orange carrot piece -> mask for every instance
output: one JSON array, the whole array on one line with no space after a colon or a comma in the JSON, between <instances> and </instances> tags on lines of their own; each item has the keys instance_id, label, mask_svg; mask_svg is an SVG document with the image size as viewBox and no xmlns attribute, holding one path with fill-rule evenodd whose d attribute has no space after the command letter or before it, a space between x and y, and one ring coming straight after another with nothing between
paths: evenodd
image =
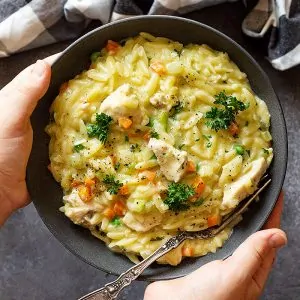
<instances>
[{"instance_id":1,"label":"orange carrot piece","mask_svg":"<svg viewBox=\"0 0 300 300\"><path fill-rule=\"evenodd\" d=\"M153 182L156 176L156 172L154 171L147 170L143 172L143 174L146 178L148 181Z\"/></svg>"},{"instance_id":2,"label":"orange carrot piece","mask_svg":"<svg viewBox=\"0 0 300 300\"><path fill-rule=\"evenodd\" d=\"M82 182L79 181L74 179L71 184L72 187L77 187L83 184L82 183Z\"/></svg>"},{"instance_id":3,"label":"orange carrot piece","mask_svg":"<svg viewBox=\"0 0 300 300\"><path fill-rule=\"evenodd\" d=\"M183 246L182 249L182 255L188 257L192 257L194 254L194 249L192 247L188 246Z\"/></svg>"},{"instance_id":4,"label":"orange carrot piece","mask_svg":"<svg viewBox=\"0 0 300 300\"><path fill-rule=\"evenodd\" d=\"M92 199L92 192L90 187L84 186L79 186L78 190L78 194L82 201L85 202L90 202Z\"/></svg>"},{"instance_id":5,"label":"orange carrot piece","mask_svg":"<svg viewBox=\"0 0 300 300\"><path fill-rule=\"evenodd\" d=\"M130 128L132 124L132 120L126 117L120 117L118 120L118 122L119 126L125 128L123 129L127 129Z\"/></svg>"},{"instance_id":6,"label":"orange carrot piece","mask_svg":"<svg viewBox=\"0 0 300 300\"><path fill-rule=\"evenodd\" d=\"M192 172L190 173L196 172L196 167L193 161L187 161L186 170L188 172Z\"/></svg>"},{"instance_id":7,"label":"orange carrot piece","mask_svg":"<svg viewBox=\"0 0 300 300\"><path fill-rule=\"evenodd\" d=\"M94 186L96 182L95 179L87 178L85 180L85 185L88 187L93 187Z\"/></svg>"},{"instance_id":8,"label":"orange carrot piece","mask_svg":"<svg viewBox=\"0 0 300 300\"><path fill-rule=\"evenodd\" d=\"M158 62L153 62L152 64L151 62L150 68L155 72L160 75L162 75L166 73L166 69L164 65L162 63Z\"/></svg>"},{"instance_id":9,"label":"orange carrot piece","mask_svg":"<svg viewBox=\"0 0 300 300\"><path fill-rule=\"evenodd\" d=\"M203 192L205 188L205 184L201 177L199 176L198 175L194 181L193 186L195 189L196 194L199 196Z\"/></svg>"},{"instance_id":10,"label":"orange carrot piece","mask_svg":"<svg viewBox=\"0 0 300 300\"><path fill-rule=\"evenodd\" d=\"M211 227L219 224L220 219L218 215L211 215L213 216L209 216L207 220L207 223L208 227Z\"/></svg>"},{"instance_id":11,"label":"orange carrot piece","mask_svg":"<svg viewBox=\"0 0 300 300\"><path fill-rule=\"evenodd\" d=\"M231 124L228 129L231 135L234 136L238 134L239 130L239 129L238 125L234 122L232 123Z\"/></svg>"},{"instance_id":12,"label":"orange carrot piece","mask_svg":"<svg viewBox=\"0 0 300 300\"><path fill-rule=\"evenodd\" d=\"M129 194L129 189L128 185L124 185L119 189L118 194L124 196Z\"/></svg>"},{"instance_id":13,"label":"orange carrot piece","mask_svg":"<svg viewBox=\"0 0 300 300\"><path fill-rule=\"evenodd\" d=\"M116 54L120 47L120 46L117 42L110 40L107 41L106 49L110 55L112 55Z\"/></svg>"},{"instance_id":14,"label":"orange carrot piece","mask_svg":"<svg viewBox=\"0 0 300 300\"><path fill-rule=\"evenodd\" d=\"M144 140L149 141L149 140L151 136L150 137L150 132L147 132L143 137Z\"/></svg>"},{"instance_id":15,"label":"orange carrot piece","mask_svg":"<svg viewBox=\"0 0 300 300\"><path fill-rule=\"evenodd\" d=\"M115 202L113 209L116 215L120 216L124 216L126 212L126 208L124 202L119 200Z\"/></svg>"},{"instance_id":16,"label":"orange carrot piece","mask_svg":"<svg viewBox=\"0 0 300 300\"><path fill-rule=\"evenodd\" d=\"M107 208L103 211L103 215L110 220L114 218L115 217L115 213L113 209L108 207L109 208Z\"/></svg>"}]
</instances>

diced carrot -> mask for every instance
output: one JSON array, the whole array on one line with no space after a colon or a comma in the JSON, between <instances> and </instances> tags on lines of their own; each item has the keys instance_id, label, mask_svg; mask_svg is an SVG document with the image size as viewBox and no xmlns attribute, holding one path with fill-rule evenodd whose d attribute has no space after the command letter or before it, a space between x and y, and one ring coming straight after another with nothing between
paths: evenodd
<instances>
[{"instance_id":1,"label":"diced carrot","mask_svg":"<svg viewBox=\"0 0 300 300\"><path fill-rule=\"evenodd\" d=\"M231 124L228 129L231 135L234 136L238 134L239 130L239 129L238 125L234 122L232 123Z\"/></svg>"},{"instance_id":2,"label":"diced carrot","mask_svg":"<svg viewBox=\"0 0 300 300\"><path fill-rule=\"evenodd\" d=\"M182 254L183 256L190 257L194 255L194 249L192 247L188 246L183 246L182 249Z\"/></svg>"},{"instance_id":3,"label":"diced carrot","mask_svg":"<svg viewBox=\"0 0 300 300\"><path fill-rule=\"evenodd\" d=\"M61 93L63 93L68 87L68 82L63 82L65 83L61 84L59 91Z\"/></svg>"},{"instance_id":4,"label":"diced carrot","mask_svg":"<svg viewBox=\"0 0 300 300\"><path fill-rule=\"evenodd\" d=\"M150 68L155 72L160 75L162 75L166 73L166 69L164 65L162 63L158 62L153 62L152 64L151 62Z\"/></svg>"},{"instance_id":5,"label":"diced carrot","mask_svg":"<svg viewBox=\"0 0 300 300\"><path fill-rule=\"evenodd\" d=\"M195 187L195 191L198 197L203 192L205 188L205 184L201 177L199 176L197 176L194 181L193 184L194 189Z\"/></svg>"},{"instance_id":6,"label":"diced carrot","mask_svg":"<svg viewBox=\"0 0 300 300\"><path fill-rule=\"evenodd\" d=\"M82 201L85 202L90 202L92 198L92 192L90 187L85 186L81 185L83 186L79 186L78 190L78 194Z\"/></svg>"},{"instance_id":7,"label":"diced carrot","mask_svg":"<svg viewBox=\"0 0 300 300\"><path fill-rule=\"evenodd\" d=\"M85 180L85 185L88 187L93 187L94 186L96 182L95 183L95 179L87 178Z\"/></svg>"},{"instance_id":8,"label":"diced carrot","mask_svg":"<svg viewBox=\"0 0 300 300\"><path fill-rule=\"evenodd\" d=\"M186 170L188 172L192 172L190 173L196 172L196 167L193 161L187 161Z\"/></svg>"},{"instance_id":9,"label":"diced carrot","mask_svg":"<svg viewBox=\"0 0 300 300\"><path fill-rule=\"evenodd\" d=\"M207 223L208 227L211 227L219 224L220 219L218 215L211 215L213 216L209 216L207 220Z\"/></svg>"},{"instance_id":10,"label":"diced carrot","mask_svg":"<svg viewBox=\"0 0 300 300\"><path fill-rule=\"evenodd\" d=\"M83 184L81 183L83 182L77 181L79 180L74 179L71 184L72 187L77 187Z\"/></svg>"},{"instance_id":11,"label":"diced carrot","mask_svg":"<svg viewBox=\"0 0 300 300\"><path fill-rule=\"evenodd\" d=\"M127 129L130 128L132 124L132 120L126 117L120 117L118 120L118 122L119 126L125 128L123 129Z\"/></svg>"},{"instance_id":12,"label":"diced carrot","mask_svg":"<svg viewBox=\"0 0 300 300\"><path fill-rule=\"evenodd\" d=\"M150 137L150 132L147 132L147 133L143 135L143 139L147 141L149 141L149 140L151 136Z\"/></svg>"},{"instance_id":13,"label":"diced carrot","mask_svg":"<svg viewBox=\"0 0 300 300\"><path fill-rule=\"evenodd\" d=\"M128 185L124 185L119 189L118 194L124 196L129 194L129 190Z\"/></svg>"},{"instance_id":14,"label":"diced carrot","mask_svg":"<svg viewBox=\"0 0 300 300\"><path fill-rule=\"evenodd\" d=\"M115 213L113 209L108 207L103 211L103 215L109 219L110 220L114 218L115 217Z\"/></svg>"},{"instance_id":15,"label":"diced carrot","mask_svg":"<svg viewBox=\"0 0 300 300\"><path fill-rule=\"evenodd\" d=\"M116 215L121 216L125 215L126 211L126 207L123 201L119 200L115 202L113 209Z\"/></svg>"},{"instance_id":16,"label":"diced carrot","mask_svg":"<svg viewBox=\"0 0 300 300\"><path fill-rule=\"evenodd\" d=\"M110 40L107 41L106 49L110 55L112 55L116 54L120 47L120 46L117 42Z\"/></svg>"},{"instance_id":17,"label":"diced carrot","mask_svg":"<svg viewBox=\"0 0 300 300\"><path fill-rule=\"evenodd\" d=\"M145 176L148 181L153 182L156 176L156 172L154 171L146 170L144 171L143 172L143 176Z\"/></svg>"}]
</instances>

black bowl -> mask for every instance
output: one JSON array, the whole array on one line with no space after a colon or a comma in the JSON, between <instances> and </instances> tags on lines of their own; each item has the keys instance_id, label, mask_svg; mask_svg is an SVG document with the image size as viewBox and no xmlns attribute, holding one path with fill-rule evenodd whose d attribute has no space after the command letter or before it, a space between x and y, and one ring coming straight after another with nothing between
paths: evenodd
<instances>
[{"instance_id":1,"label":"black bowl","mask_svg":"<svg viewBox=\"0 0 300 300\"><path fill-rule=\"evenodd\" d=\"M48 153L48 147L49 139L44 130L49 120L49 106L58 93L60 84L72 78L88 67L90 54L102 48L108 39L119 40L136 35L142 31L169 38L186 44L190 43L207 44L214 49L227 52L230 57L249 78L252 88L257 95L266 102L271 114L271 130L273 138L274 160L269 171L272 177L272 182L269 188L262 194L261 201L253 205L245 215L243 220L235 229L229 240L216 253L212 253L200 258L186 259L177 267L155 264L144 272L143 279L154 280L169 279L185 275L195 270L210 261L227 257L250 235L261 228L272 210L281 189L285 176L287 160L287 140L286 127L282 110L280 104L268 78L264 72L251 56L238 44L220 32L207 26L191 20L176 17L158 16L144 16L131 18L103 26L87 34L68 47L53 65L51 85L47 93L40 102L32 118L34 133L34 139L33 148L29 164L27 180L31 196L39 214L46 225L56 238L68 249L74 254L93 266L109 273L119 275L133 265L127 257L112 252L99 240L92 236L88 230L73 224L58 210L62 203L62 190L53 178L47 168L49 162Z\"/></svg>"}]
</instances>

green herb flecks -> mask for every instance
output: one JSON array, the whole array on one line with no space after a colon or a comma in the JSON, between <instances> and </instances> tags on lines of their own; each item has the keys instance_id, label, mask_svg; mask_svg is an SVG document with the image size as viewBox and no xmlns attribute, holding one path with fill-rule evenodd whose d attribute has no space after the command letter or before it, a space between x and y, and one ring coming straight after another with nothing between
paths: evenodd
<instances>
[{"instance_id":1,"label":"green herb flecks","mask_svg":"<svg viewBox=\"0 0 300 300\"><path fill-rule=\"evenodd\" d=\"M139 144L134 144L130 145L130 150L131 152L135 152L140 150L140 148Z\"/></svg>"},{"instance_id":2,"label":"green herb flecks","mask_svg":"<svg viewBox=\"0 0 300 300\"><path fill-rule=\"evenodd\" d=\"M244 146L240 145L234 145L234 148L236 152L236 154L240 155L244 155L245 151L245 150Z\"/></svg>"},{"instance_id":3,"label":"green herb flecks","mask_svg":"<svg viewBox=\"0 0 300 300\"><path fill-rule=\"evenodd\" d=\"M228 129L231 124L235 121L235 118L239 111L243 111L249 107L249 105L246 105L235 97L226 95L224 90L215 96L214 104L223 106L223 108L212 107L210 111L206 112L205 117L207 120L205 124L212 129L216 131L223 129Z\"/></svg>"},{"instance_id":4,"label":"green herb flecks","mask_svg":"<svg viewBox=\"0 0 300 300\"><path fill-rule=\"evenodd\" d=\"M182 102L178 102L177 104L172 107L170 111L169 116L173 118L184 109L184 104Z\"/></svg>"},{"instance_id":5,"label":"green herb flecks","mask_svg":"<svg viewBox=\"0 0 300 300\"><path fill-rule=\"evenodd\" d=\"M74 145L73 149L75 153L76 152L78 153L82 150L86 148L81 144L76 144L78 145Z\"/></svg>"},{"instance_id":6,"label":"green herb flecks","mask_svg":"<svg viewBox=\"0 0 300 300\"><path fill-rule=\"evenodd\" d=\"M152 130L150 132L150 136L153 138L159 139L159 135L156 131Z\"/></svg>"},{"instance_id":7,"label":"green herb flecks","mask_svg":"<svg viewBox=\"0 0 300 300\"><path fill-rule=\"evenodd\" d=\"M201 206L204 202L205 201L204 198L199 198L198 200L194 202L194 205L197 206Z\"/></svg>"},{"instance_id":8,"label":"green herb flecks","mask_svg":"<svg viewBox=\"0 0 300 300\"><path fill-rule=\"evenodd\" d=\"M213 137L210 135L203 135L203 138L207 140L206 147L209 148L212 146L212 142L209 140Z\"/></svg>"},{"instance_id":9,"label":"green herb flecks","mask_svg":"<svg viewBox=\"0 0 300 300\"><path fill-rule=\"evenodd\" d=\"M174 182L169 184L167 192L167 196L164 200L164 203L168 206L170 210L175 211L179 211L186 210L189 208L189 204L186 203L189 197L193 196L195 194L195 190L190 186L186 184L180 183L174 183Z\"/></svg>"},{"instance_id":10,"label":"green herb flecks","mask_svg":"<svg viewBox=\"0 0 300 300\"><path fill-rule=\"evenodd\" d=\"M119 180L115 180L115 179L114 175L105 175L105 177L103 179L103 183L106 185L107 189L108 192L113 195L113 194L115 195L117 194L119 190L123 185Z\"/></svg>"},{"instance_id":11,"label":"green herb flecks","mask_svg":"<svg viewBox=\"0 0 300 300\"><path fill-rule=\"evenodd\" d=\"M98 114L97 112L96 117L96 122L93 124L89 124L86 126L88 135L90 137L97 137L103 144L107 141L109 130L110 123L111 123L113 119L109 116L103 113Z\"/></svg>"},{"instance_id":12,"label":"green herb flecks","mask_svg":"<svg viewBox=\"0 0 300 300\"><path fill-rule=\"evenodd\" d=\"M100 52L95 52L91 54L90 58L92 63L94 63L98 58L99 56L100 58L101 54Z\"/></svg>"},{"instance_id":13,"label":"green herb flecks","mask_svg":"<svg viewBox=\"0 0 300 300\"><path fill-rule=\"evenodd\" d=\"M264 148L262 148L264 154L268 155L269 154L269 150Z\"/></svg>"},{"instance_id":14,"label":"green herb flecks","mask_svg":"<svg viewBox=\"0 0 300 300\"><path fill-rule=\"evenodd\" d=\"M120 226L121 225L121 221L120 218L116 216L117 217L115 217L109 222L111 223L115 226Z\"/></svg>"}]
</instances>

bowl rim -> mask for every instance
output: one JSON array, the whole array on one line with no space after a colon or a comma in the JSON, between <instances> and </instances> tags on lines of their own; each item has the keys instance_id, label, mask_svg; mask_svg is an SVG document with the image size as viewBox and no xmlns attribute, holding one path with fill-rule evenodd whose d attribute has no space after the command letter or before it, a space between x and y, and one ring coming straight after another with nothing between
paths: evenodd
<instances>
[{"instance_id":1,"label":"bowl rim","mask_svg":"<svg viewBox=\"0 0 300 300\"><path fill-rule=\"evenodd\" d=\"M87 38L91 36L97 32L109 27L113 27L123 23L134 22L141 19L157 20L162 19L166 19L190 23L199 26L220 36L224 39L226 39L243 53L260 72L265 82L267 82L271 90L277 99L279 111L279 115L284 126L284 135L282 138L282 146L284 154L284 165L282 178L279 184L280 188L277 194L277 198L271 206L269 213L264 215L261 219L261 221L256 223L251 232L252 234L260 230L265 223L277 202L278 197L282 188L285 179L288 160L288 143L286 123L282 106L269 78L263 69L249 53L241 45L225 34L210 26L194 20L178 16L162 15L144 15L140 16L135 16L108 23L100 26L88 32L74 41L65 49L59 53L59 56L55 59L51 65L52 69L57 64L59 64L60 60L68 53L70 49L83 42ZM84 257L71 247L72 246L65 242L52 226L52 225L44 220L43 216L34 198L33 202L38 214L42 221L51 233L61 245L62 245L70 252L84 262L108 274L119 276L121 274L98 265ZM168 280L178 278L186 275L187 274L175 275L160 276L160 274L148 275L142 275L135 280L152 282L158 280ZM225 259L234 253L232 250L223 258ZM196 257L196 259L201 258L201 257ZM176 267L180 267L180 263L179 265Z\"/></svg>"}]
</instances>

